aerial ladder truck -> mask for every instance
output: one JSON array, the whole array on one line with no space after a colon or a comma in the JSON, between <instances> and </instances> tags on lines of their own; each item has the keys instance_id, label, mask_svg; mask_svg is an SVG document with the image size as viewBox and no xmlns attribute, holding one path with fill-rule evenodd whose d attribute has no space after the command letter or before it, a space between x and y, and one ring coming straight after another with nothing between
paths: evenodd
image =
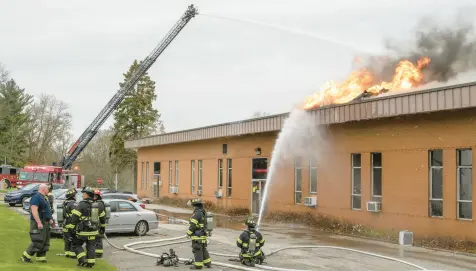
<instances>
[{"instance_id":1,"label":"aerial ladder truck","mask_svg":"<svg viewBox=\"0 0 476 271\"><path fill-rule=\"evenodd\" d=\"M74 162L94 137L104 123L117 108L141 77L145 74L167 47L188 23L198 12L197 8L192 3L178 21L148 56L140 63L138 68L110 100L79 138L72 146L67 153L62 159L61 163L61 167L65 172L63 176L66 185L69 186L81 187L81 176L70 171Z\"/></svg>"}]
</instances>

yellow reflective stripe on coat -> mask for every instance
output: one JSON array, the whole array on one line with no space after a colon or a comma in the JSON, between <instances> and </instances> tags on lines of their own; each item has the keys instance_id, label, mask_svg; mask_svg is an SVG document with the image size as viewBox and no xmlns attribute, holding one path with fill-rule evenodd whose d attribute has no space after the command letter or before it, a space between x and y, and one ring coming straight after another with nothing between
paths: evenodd
<instances>
[{"instance_id":1,"label":"yellow reflective stripe on coat","mask_svg":"<svg viewBox=\"0 0 476 271\"><path fill-rule=\"evenodd\" d=\"M238 237L237 241L240 245L241 244L244 242L239 238Z\"/></svg>"},{"instance_id":2,"label":"yellow reflective stripe on coat","mask_svg":"<svg viewBox=\"0 0 476 271\"><path fill-rule=\"evenodd\" d=\"M94 236L99 234L99 232L97 231L93 231L91 232L81 232L77 233L77 235L82 236Z\"/></svg>"},{"instance_id":3,"label":"yellow reflective stripe on coat","mask_svg":"<svg viewBox=\"0 0 476 271\"><path fill-rule=\"evenodd\" d=\"M68 224L64 226L64 228L69 229L73 229L75 227L74 224Z\"/></svg>"},{"instance_id":4,"label":"yellow reflective stripe on coat","mask_svg":"<svg viewBox=\"0 0 476 271\"><path fill-rule=\"evenodd\" d=\"M263 237L262 240L258 243L262 243L261 244L265 242L265 239Z\"/></svg>"},{"instance_id":5,"label":"yellow reflective stripe on coat","mask_svg":"<svg viewBox=\"0 0 476 271\"><path fill-rule=\"evenodd\" d=\"M190 222L195 224L198 225L198 221L195 219L191 218L190 221Z\"/></svg>"},{"instance_id":6,"label":"yellow reflective stripe on coat","mask_svg":"<svg viewBox=\"0 0 476 271\"><path fill-rule=\"evenodd\" d=\"M107 225L108 224L100 224L101 227L105 228Z\"/></svg>"},{"instance_id":7,"label":"yellow reflective stripe on coat","mask_svg":"<svg viewBox=\"0 0 476 271\"><path fill-rule=\"evenodd\" d=\"M187 235L192 235L194 233L192 231L188 230L187 233Z\"/></svg>"},{"instance_id":8,"label":"yellow reflective stripe on coat","mask_svg":"<svg viewBox=\"0 0 476 271\"><path fill-rule=\"evenodd\" d=\"M81 212L80 212L77 210L73 210L71 213L74 215L76 215L80 217L82 216Z\"/></svg>"},{"instance_id":9,"label":"yellow reflective stripe on coat","mask_svg":"<svg viewBox=\"0 0 476 271\"><path fill-rule=\"evenodd\" d=\"M99 216L100 217L104 217L106 214L104 210Z\"/></svg>"}]
</instances>

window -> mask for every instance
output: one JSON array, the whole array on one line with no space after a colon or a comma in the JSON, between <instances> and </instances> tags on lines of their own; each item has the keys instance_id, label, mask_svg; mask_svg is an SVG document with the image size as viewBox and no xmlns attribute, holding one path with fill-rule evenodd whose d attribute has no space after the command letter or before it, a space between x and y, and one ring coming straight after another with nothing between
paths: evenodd
<instances>
[{"instance_id":1,"label":"window","mask_svg":"<svg viewBox=\"0 0 476 271\"><path fill-rule=\"evenodd\" d=\"M232 193L232 159L227 159L227 196L230 197L231 197Z\"/></svg>"},{"instance_id":2,"label":"window","mask_svg":"<svg viewBox=\"0 0 476 271\"><path fill-rule=\"evenodd\" d=\"M457 181L458 179L457 187L458 185L457 192L458 190L457 200L458 202L457 207L458 219L472 219L472 149L461 149L457 151Z\"/></svg>"},{"instance_id":3,"label":"window","mask_svg":"<svg viewBox=\"0 0 476 271\"><path fill-rule=\"evenodd\" d=\"M443 168L443 150L430 150L429 153L429 196L430 194L429 203L429 215L436 217L442 217L443 215Z\"/></svg>"},{"instance_id":4,"label":"window","mask_svg":"<svg viewBox=\"0 0 476 271\"><path fill-rule=\"evenodd\" d=\"M131 204L127 202L120 201L119 203L118 201L118 211L121 212L132 212L137 211L135 207Z\"/></svg>"},{"instance_id":5,"label":"window","mask_svg":"<svg viewBox=\"0 0 476 271\"><path fill-rule=\"evenodd\" d=\"M149 162L146 162L146 167L145 182L145 188L146 192L148 190L149 182Z\"/></svg>"},{"instance_id":6,"label":"window","mask_svg":"<svg viewBox=\"0 0 476 271\"><path fill-rule=\"evenodd\" d=\"M222 188L223 184L223 159L218 159L218 188Z\"/></svg>"},{"instance_id":7,"label":"window","mask_svg":"<svg viewBox=\"0 0 476 271\"><path fill-rule=\"evenodd\" d=\"M295 204L301 204L302 200L302 157L295 157L294 166L295 175L294 173L295 184Z\"/></svg>"},{"instance_id":8,"label":"window","mask_svg":"<svg viewBox=\"0 0 476 271\"><path fill-rule=\"evenodd\" d=\"M195 192L195 162L193 159L191 162L191 193L194 194Z\"/></svg>"},{"instance_id":9,"label":"window","mask_svg":"<svg viewBox=\"0 0 476 271\"><path fill-rule=\"evenodd\" d=\"M160 162L154 162L154 174L160 174L161 170L161 166Z\"/></svg>"},{"instance_id":10,"label":"window","mask_svg":"<svg viewBox=\"0 0 476 271\"><path fill-rule=\"evenodd\" d=\"M317 192L317 164L316 157L310 156L309 161L309 179L310 181L309 186L310 184L309 190L311 194L316 194Z\"/></svg>"},{"instance_id":11,"label":"window","mask_svg":"<svg viewBox=\"0 0 476 271\"><path fill-rule=\"evenodd\" d=\"M202 175L203 173L202 160L198 160L198 168L199 166L198 171L199 171L198 174L198 190L202 191L202 177L203 177Z\"/></svg>"},{"instance_id":12,"label":"window","mask_svg":"<svg viewBox=\"0 0 476 271\"><path fill-rule=\"evenodd\" d=\"M142 162L141 165L141 190L143 190L144 184L144 176L145 178L144 174L145 176L144 171L144 162Z\"/></svg>"},{"instance_id":13,"label":"window","mask_svg":"<svg viewBox=\"0 0 476 271\"><path fill-rule=\"evenodd\" d=\"M351 203L351 208L355 210L361 210L361 154L351 154L351 164L352 168L351 177L352 184Z\"/></svg>"},{"instance_id":14,"label":"window","mask_svg":"<svg viewBox=\"0 0 476 271\"><path fill-rule=\"evenodd\" d=\"M169 187L172 187L172 161L169 161Z\"/></svg>"},{"instance_id":15,"label":"window","mask_svg":"<svg viewBox=\"0 0 476 271\"><path fill-rule=\"evenodd\" d=\"M267 158L253 158L252 161L252 179L262 179L266 180L267 178L268 167Z\"/></svg>"},{"instance_id":16,"label":"window","mask_svg":"<svg viewBox=\"0 0 476 271\"><path fill-rule=\"evenodd\" d=\"M371 153L372 173L372 200L375 201L381 202L382 194L382 154L380 153Z\"/></svg>"},{"instance_id":17,"label":"window","mask_svg":"<svg viewBox=\"0 0 476 271\"><path fill-rule=\"evenodd\" d=\"M223 144L222 147L222 152L223 154L227 154L227 144Z\"/></svg>"},{"instance_id":18,"label":"window","mask_svg":"<svg viewBox=\"0 0 476 271\"><path fill-rule=\"evenodd\" d=\"M179 161L175 161L175 186L177 186L178 188L179 182Z\"/></svg>"}]
</instances>

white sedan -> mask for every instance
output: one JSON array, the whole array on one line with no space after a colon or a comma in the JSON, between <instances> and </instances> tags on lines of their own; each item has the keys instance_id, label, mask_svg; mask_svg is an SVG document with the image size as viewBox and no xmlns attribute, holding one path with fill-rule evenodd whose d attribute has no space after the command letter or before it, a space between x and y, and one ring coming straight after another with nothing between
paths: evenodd
<instances>
[{"instance_id":1,"label":"white sedan","mask_svg":"<svg viewBox=\"0 0 476 271\"><path fill-rule=\"evenodd\" d=\"M106 233L127 233L129 232L134 233L139 236L145 235L149 231L158 228L159 222L159 215L152 211L144 209L138 204L127 200L115 199L105 199L104 202L109 203L111 207L111 216L107 227L106 228ZM62 228L57 225L52 230L53 233L62 234ZM54 220L56 221L56 211L53 215Z\"/></svg>"}]
</instances>

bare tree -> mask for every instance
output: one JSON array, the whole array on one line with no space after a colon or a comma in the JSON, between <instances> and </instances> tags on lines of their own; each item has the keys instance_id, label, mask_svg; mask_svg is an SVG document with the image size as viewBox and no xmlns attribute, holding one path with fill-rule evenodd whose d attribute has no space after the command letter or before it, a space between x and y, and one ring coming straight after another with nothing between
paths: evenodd
<instances>
[{"instance_id":1,"label":"bare tree","mask_svg":"<svg viewBox=\"0 0 476 271\"><path fill-rule=\"evenodd\" d=\"M269 113L258 111L257 111L253 113L251 117L254 118L258 118L267 116L271 115Z\"/></svg>"},{"instance_id":2,"label":"bare tree","mask_svg":"<svg viewBox=\"0 0 476 271\"><path fill-rule=\"evenodd\" d=\"M133 168L114 168L111 163L110 154L111 150L110 143L113 133L111 130L100 130L85 149L78 160L79 171L85 174L86 180L90 180L93 182L99 178L102 178L105 186L111 188L115 188L115 176L118 172L118 188L125 189L130 189L133 182ZM89 185L94 185L95 183L89 183Z\"/></svg>"},{"instance_id":3,"label":"bare tree","mask_svg":"<svg viewBox=\"0 0 476 271\"><path fill-rule=\"evenodd\" d=\"M37 102L31 106L30 111L31 119L29 123L28 141L29 143L29 160L36 163L48 164L52 162L53 157L51 157L55 145L64 140L68 132L70 134L72 118L70 112L69 114L67 104L51 95L46 95L42 94Z\"/></svg>"}]
</instances>

